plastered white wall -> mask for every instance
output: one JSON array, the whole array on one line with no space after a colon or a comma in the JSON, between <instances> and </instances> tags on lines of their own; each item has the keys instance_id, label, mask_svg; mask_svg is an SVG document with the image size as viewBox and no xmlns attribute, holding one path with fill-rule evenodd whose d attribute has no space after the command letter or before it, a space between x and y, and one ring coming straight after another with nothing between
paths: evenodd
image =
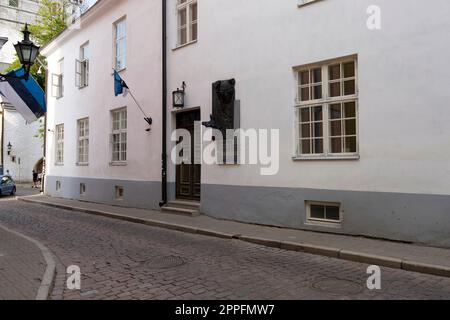
<instances>
[{"instance_id":1,"label":"plastered white wall","mask_svg":"<svg viewBox=\"0 0 450 320\"><path fill-rule=\"evenodd\" d=\"M4 117L4 152L3 156L4 162L4 175L8 171L15 181L20 183L32 181L32 171L36 165L43 156L43 141L34 136L38 134L38 130L40 126L40 122L38 121L28 124L18 112L14 110L10 110L6 109ZM7 154L7 146L10 142L12 146L10 155ZM13 162L13 156L15 157L15 161Z\"/></svg>"},{"instance_id":2,"label":"plastered white wall","mask_svg":"<svg viewBox=\"0 0 450 320\"><path fill-rule=\"evenodd\" d=\"M280 128L280 172L274 176L261 176L259 166L202 166L202 183L236 185L290 187L437 194L450 194L450 109L447 103L450 99L448 61L450 54L450 44L447 40L450 32L450 2L443 0L426 1L418 0L381 0L374 2L370 0L324 0L297 8L298 0L258 0L198 1L198 42L175 51L176 37L176 0L169 0L169 70L169 92L178 88L183 80L187 82L186 107L201 106L203 121L209 120L211 109L211 85L214 81L236 78L237 99L241 100L241 128ZM293 67L358 54L359 84L359 107L360 161L293 161L295 80ZM367 8L376 3L381 8L382 28L376 32L366 28ZM171 166L170 180L175 181L174 166Z\"/></svg>"},{"instance_id":3,"label":"plastered white wall","mask_svg":"<svg viewBox=\"0 0 450 320\"><path fill-rule=\"evenodd\" d=\"M160 181L161 177L161 44L161 1L146 1L128 0L116 1L104 0L88 14L82 23L81 29L72 31L64 40L56 40L54 48L44 49L43 53L48 56L49 74L57 72L57 62L64 57L64 97L56 99L48 95L48 127L51 131L47 133L47 175L59 176L152 181ZM120 73L147 115L154 118L151 133L144 130L149 127L130 95L126 97L115 97L113 88L113 23L125 16L127 20L127 68ZM111 110L127 106L128 113L127 166L110 166L111 158L110 136L111 130ZM77 120L86 117L90 118L90 153L88 166L77 166ZM75 59L79 59L80 46L89 41L90 60L89 86L79 90L75 85ZM55 167L54 126L64 123L65 128L64 165Z\"/></svg>"}]
</instances>

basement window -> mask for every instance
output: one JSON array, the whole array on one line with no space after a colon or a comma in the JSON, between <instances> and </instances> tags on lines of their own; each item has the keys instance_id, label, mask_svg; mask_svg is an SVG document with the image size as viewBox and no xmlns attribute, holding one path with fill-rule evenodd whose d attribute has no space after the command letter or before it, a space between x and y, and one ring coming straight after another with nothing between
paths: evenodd
<instances>
[{"instance_id":1,"label":"basement window","mask_svg":"<svg viewBox=\"0 0 450 320\"><path fill-rule=\"evenodd\" d=\"M341 210L341 206L339 203L317 202L311 201L307 201L306 205L307 217L308 222L315 223L325 223L340 224L342 221Z\"/></svg>"},{"instance_id":2,"label":"basement window","mask_svg":"<svg viewBox=\"0 0 450 320\"><path fill-rule=\"evenodd\" d=\"M61 183L58 179L56 182L56 191L60 191L61 187Z\"/></svg>"},{"instance_id":3,"label":"basement window","mask_svg":"<svg viewBox=\"0 0 450 320\"><path fill-rule=\"evenodd\" d=\"M81 183L80 186L80 195L85 195L86 191L86 185L83 183Z\"/></svg>"},{"instance_id":4,"label":"basement window","mask_svg":"<svg viewBox=\"0 0 450 320\"><path fill-rule=\"evenodd\" d=\"M124 188L121 186L116 186L115 188L116 200L123 200L124 198Z\"/></svg>"}]
</instances>

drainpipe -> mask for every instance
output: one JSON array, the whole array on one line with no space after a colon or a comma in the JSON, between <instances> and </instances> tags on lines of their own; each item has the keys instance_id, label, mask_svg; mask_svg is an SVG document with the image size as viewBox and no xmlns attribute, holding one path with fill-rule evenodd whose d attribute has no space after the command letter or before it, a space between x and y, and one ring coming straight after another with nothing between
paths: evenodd
<instances>
[{"instance_id":1,"label":"drainpipe","mask_svg":"<svg viewBox=\"0 0 450 320\"><path fill-rule=\"evenodd\" d=\"M0 167L2 168L2 172L0 172L0 174L3 174L4 168L4 154L3 156L4 150L4 108L3 106L4 102L1 102L0 105L1 124L0 131L1 131L0 144L0 153L1 151L0 158L1 158L0 163Z\"/></svg>"},{"instance_id":2,"label":"drainpipe","mask_svg":"<svg viewBox=\"0 0 450 320\"><path fill-rule=\"evenodd\" d=\"M167 17L166 13L167 9L167 0L162 0L162 177L161 175L162 181L161 185L162 191L162 201L158 204L162 207L167 204L167 147L166 143L167 137L167 49L167 28L166 21Z\"/></svg>"},{"instance_id":3,"label":"drainpipe","mask_svg":"<svg viewBox=\"0 0 450 320\"><path fill-rule=\"evenodd\" d=\"M46 159L47 139L47 113L47 109L44 115L44 131L43 158L43 164L41 176L41 193L45 194L45 188L46 168ZM46 107L48 107L48 91L47 86L48 88L48 71L46 67L45 70L45 91Z\"/></svg>"}]
</instances>

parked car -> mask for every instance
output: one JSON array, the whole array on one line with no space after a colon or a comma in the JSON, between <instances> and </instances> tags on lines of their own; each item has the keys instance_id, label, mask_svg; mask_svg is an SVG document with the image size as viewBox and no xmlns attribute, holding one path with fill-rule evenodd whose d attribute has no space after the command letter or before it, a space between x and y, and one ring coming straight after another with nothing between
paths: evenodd
<instances>
[{"instance_id":1,"label":"parked car","mask_svg":"<svg viewBox=\"0 0 450 320\"><path fill-rule=\"evenodd\" d=\"M1 177L0 182L0 196L7 195L9 195L14 196L16 192L16 185L14 181L10 176L4 175L5 176L0 176Z\"/></svg>"}]
</instances>

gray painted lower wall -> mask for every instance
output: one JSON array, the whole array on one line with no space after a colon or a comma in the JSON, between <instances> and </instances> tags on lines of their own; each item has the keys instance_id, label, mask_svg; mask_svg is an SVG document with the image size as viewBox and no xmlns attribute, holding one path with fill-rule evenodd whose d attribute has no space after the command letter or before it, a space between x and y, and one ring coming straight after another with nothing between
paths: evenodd
<instances>
[{"instance_id":1,"label":"gray painted lower wall","mask_svg":"<svg viewBox=\"0 0 450 320\"><path fill-rule=\"evenodd\" d=\"M222 219L307 230L366 236L446 247L450 247L450 196L438 195L391 193L329 190L295 188L255 187L202 184L201 213ZM158 209L161 195L161 182L154 182L46 176L46 194L51 196L139 208ZM314 225L307 222L305 201L341 202L341 213L344 219L340 225L332 226ZM123 200L115 200L115 186L123 186L125 191ZM168 182L168 200L175 199L175 183ZM86 184L86 195L80 195L80 183ZM61 189L56 191L56 180L61 181Z\"/></svg>"},{"instance_id":2,"label":"gray painted lower wall","mask_svg":"<svg viewBox=\"0 0 450 320\"><path fill-rule=\"evenodd\" d=\"M366 236L427 244L445 247L450 247L450 196L372 192L345 191L310 189L258 187L214 185L202 185L202 199L201 210L204 214L219 218L268 225L300 229ZM340 226L327 227L308 224L305 201L320 201L341 203L343 221Z\"/></svg>"},{"instance_id":3,"label":"gray painted lower wall","mask_svg":"<svg viewBox=\"0 0 450 320\"><path fill-rule=\"evenodd\" d=\"M66 177L46 176L45 181L45 190L46 194L55 197L67 198L72 199L94 202L130 207L150 209L159 209L159 203L161 200L161 182L133 181L125 180L97 179L73 177ZM116 200L115 187L120 186L124 188L124 195L123 200ZM80 195L80 183L86 184L86 191L85 195ZM58 191L56 190L56 181L60 181L62 188Z\"/></svg>"}]
</instances>

